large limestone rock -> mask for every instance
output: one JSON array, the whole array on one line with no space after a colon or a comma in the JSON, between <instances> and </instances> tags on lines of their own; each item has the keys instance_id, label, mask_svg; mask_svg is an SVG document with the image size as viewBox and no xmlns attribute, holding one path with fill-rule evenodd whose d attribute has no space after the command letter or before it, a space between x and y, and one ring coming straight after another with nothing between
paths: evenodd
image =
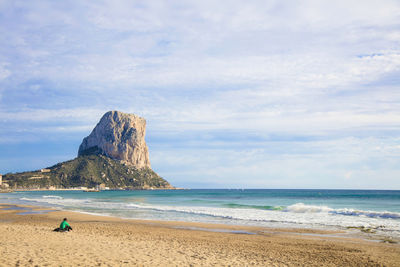
<instances>
[{"instance_id":1,"label":"large limestone rock","mask_svg":"<svg viewBox=\"0 0 400 267\"><path fill-rule=\"evenodd\" d=\"M145 134L146 120L136 115L124 113L117 111L110 111L105 113L99 122L88 137L84 138L78 152L78 156L93 154L102 154L113 159L120 160L125 163L139 168L151 167L149 157L148 148L145 142Z\"/></svg>"}]
</instances>

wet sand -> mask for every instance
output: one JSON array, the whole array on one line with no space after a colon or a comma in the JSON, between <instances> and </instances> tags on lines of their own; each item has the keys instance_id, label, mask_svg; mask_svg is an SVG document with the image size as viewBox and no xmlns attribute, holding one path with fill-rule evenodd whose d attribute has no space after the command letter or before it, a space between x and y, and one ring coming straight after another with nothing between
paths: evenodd
<instances>
[{"instance_id":1,"label":"wet sand","mask_svg":"<svg viewBox=\"0 0 400 267\"><path fill-rule=\"evenodd\" d=\"M340 233L302 229L278 229L221 225L195 223L127 220L110 217L89 215L79 213L60 211L45 213L35 211L42 210L48 211L48 208L34 208L33 212L0 204L0 266L173 266L246 266L250 265L265 266L400 266L400 245L367 241L362 239L340 237ZM65 233L53 232L65 216L73 227L73 231ZM25 211L25 215L17 214Z\"/></svg>"}]
</instances>

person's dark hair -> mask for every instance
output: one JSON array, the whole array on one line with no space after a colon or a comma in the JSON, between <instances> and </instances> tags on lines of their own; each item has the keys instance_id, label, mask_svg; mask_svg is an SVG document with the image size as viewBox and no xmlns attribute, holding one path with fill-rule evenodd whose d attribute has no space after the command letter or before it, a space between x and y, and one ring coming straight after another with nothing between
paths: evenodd
<instances>
[{"instance_id":1,"label":"person's dark hair","mask_svg":"<svg viewBox=\"0 0 400 267\"><path fill-rule=\"evenodd\" d=\"M62 219L65 221L67 221L67 218Z\"/></svg>"}]
</instances>

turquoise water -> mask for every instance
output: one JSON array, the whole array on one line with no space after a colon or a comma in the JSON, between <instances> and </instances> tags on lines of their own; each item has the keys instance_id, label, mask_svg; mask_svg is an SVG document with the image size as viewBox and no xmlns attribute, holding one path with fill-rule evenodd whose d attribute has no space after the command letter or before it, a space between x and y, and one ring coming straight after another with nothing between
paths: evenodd
<instances>
[{"instance_id":1,"label":"turquoise water","mask_svg":"<svg viewBox=\"0 0 400 267\"><path fill-rule=\"evenodd\" d=\"M6 203L38 205L61 208L61 209L127 218L203 222L229 224L281 227L343 228L364 226L373 228L387 235L400 237L400 191L359 190L219 190L165 190L143 191L104 191L96 193L91 193L79 191L29 191L0 194L0 202Z\"/></svg>"}]
</instances>

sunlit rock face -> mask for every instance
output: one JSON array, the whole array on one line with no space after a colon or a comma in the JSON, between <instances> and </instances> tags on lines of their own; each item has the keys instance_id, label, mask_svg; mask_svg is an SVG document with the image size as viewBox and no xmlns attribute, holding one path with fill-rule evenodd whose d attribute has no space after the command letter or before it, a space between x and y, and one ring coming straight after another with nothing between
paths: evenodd
<instances>
[{"instance_id":1,"label":"sunlit rock face","mask_svg":"<svg viewBox=\"0 0 400 267\"><path fill-rule=\"evenodd\" d=\"M79 148L78 156L92 154L101 154L114 159L119 160L126 164L134 166L137 168L151 168L148 149L145 140L145 133L146 123L145 119L133 114L124 113L117 111L109 111L103 115L99 122L93 130L90 135L84 138Z\"/></svg>"}]
</instances>

